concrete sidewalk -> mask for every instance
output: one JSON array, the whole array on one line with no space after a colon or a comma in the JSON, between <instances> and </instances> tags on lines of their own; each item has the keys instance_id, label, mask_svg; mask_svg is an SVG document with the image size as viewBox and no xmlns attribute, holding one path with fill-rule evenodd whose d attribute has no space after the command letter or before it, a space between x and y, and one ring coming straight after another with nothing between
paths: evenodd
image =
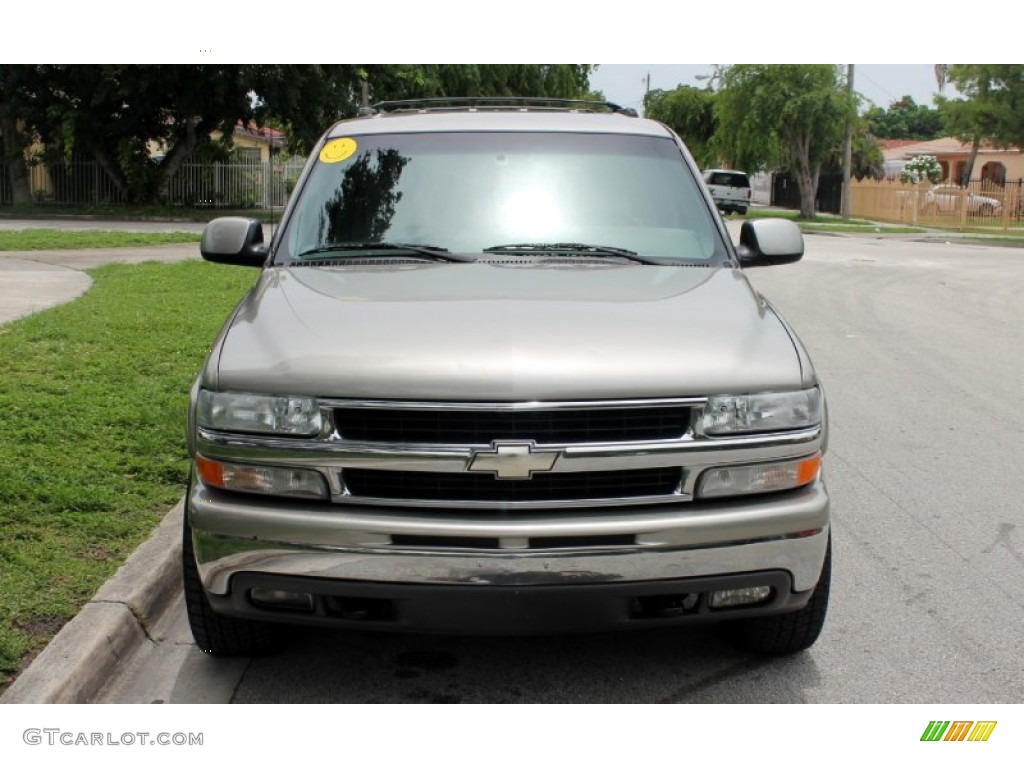
<instances>
[{"instance_id":1,"label":"concrete sidewalk","mask_svg":"<svg viewBox=\"0 0 1024 768\"><path fill-rule=\"evenodd\" d=\"M166 245L141 247L73 250L23 251L0 252L0 324L77 298L87 290L93 281L83 270L111 263L141 263L147 261L172 262L199 258L198 242Z\"/></svg>"}]
</instances>

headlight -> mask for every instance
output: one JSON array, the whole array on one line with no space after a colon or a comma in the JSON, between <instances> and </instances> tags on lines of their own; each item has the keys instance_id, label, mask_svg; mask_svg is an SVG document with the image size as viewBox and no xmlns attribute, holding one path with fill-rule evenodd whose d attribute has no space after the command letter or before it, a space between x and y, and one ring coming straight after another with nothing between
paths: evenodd
<instances>
[{"instance_id":1,"label":"headlight","mask_svg":"<svg viewBox=\"0 0 1024 768\"><path fill-rule=\"evenodd\" d=\"M818 387L795 392L740 395L722 395L710 397L704 411L702 430L709 435L722 435L789 430L814 426L821 423L821 394Z\"/></svg>"},{"instance_id":2,"label":"headlight","mask_svg":"<svg viewBox=\"0 0 1024 768\"><path fill-rule=\"evenodd\" d=\"M317 400L306 397L291 397L219 392L201 390L197 402L197 421L200 426L222 431L279 434L297 436L311 436L321 431L322 419Z\"/></svg>"}]
</instances>

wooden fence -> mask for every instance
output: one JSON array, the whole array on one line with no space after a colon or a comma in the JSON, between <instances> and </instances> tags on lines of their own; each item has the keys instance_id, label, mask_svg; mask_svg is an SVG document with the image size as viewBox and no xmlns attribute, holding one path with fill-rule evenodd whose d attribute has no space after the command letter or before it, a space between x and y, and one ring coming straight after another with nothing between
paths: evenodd
<instances>
[{"instance_id":1,"label":"wooden fence","mask_svg":"<svg viewBox=\"0 0 1024 768\"><path fill-rule=\"evenodd\" d=\"M855 181L851 183L851 216L909 226L1005 230L1024 228L1024 180L999 184L988 181L974 181L963 187L945 183L936 185L924 184L917 185L905 184L895 181Z\"/></svg>"}]
</instances>

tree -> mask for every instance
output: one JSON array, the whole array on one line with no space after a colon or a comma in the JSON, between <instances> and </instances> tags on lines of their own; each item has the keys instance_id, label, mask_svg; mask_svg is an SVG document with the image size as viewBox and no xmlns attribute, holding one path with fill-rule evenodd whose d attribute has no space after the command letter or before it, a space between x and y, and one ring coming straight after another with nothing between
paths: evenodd
<instances>
[{"instance_id":1,"label":"tree","mask_svg":"<svg viewBox=\"0 0 1024 768\"><path fill-rule=\"evenodd\" d=\"M5 168L12 193L12 203L16 205L30 204L32 200L25 160L25 155L35 138L33 127L39 116L40 105L37 97L40 85L37 66L15 66L5 65L0 68L0 164Z\"/></svg>"},{"instance_id":2,"label":"tree","mask_svg":"<svg viewBox=\"0 0 1024 768\"><path fill-rule=\"evenodd\" d=\"M947 78L965 98L953 100L940 97L938 101L940 113L945 123L947 131L961 140L972 144L972 151L961 183L969 180L982 142L986 140L997 146L1024 146L1024 64L955 64L948 67Z\"/></svg>"},{"instance_id":3,"label":"tree","mask_svg":"<svg viewBox=\"0 0 1024 768\"><path fill-rule=\"evenodd\" d=\"M566 64L546 65L520 64L375 64L363 65L264 66L260 68L252 88L260 99L256 119L277 119L284 128L294 150L307 152L328 124L336 120L355 116L360 105L362 84L366 82L370 103L393 100L466 96L522 96L568 98L588 97L589 76L594 66Z\"/></svg>"},{"instance_id":4,"label":"tree","mask_svg":"<svg viewBox=\"0 0 1024 768\"><path fill-rule=\"evenodd\" d=\"M717 123L714 110L715 94L711 89L700 89L690 86L680 86L670 91L655 89L646 94L644 101L644 115L665 124L681 137L700 168L717 166L717 158L711 144L716 131Z\"/></svg>"},{"instance_id":5,"label":"tree","mask_svg":"<svg viewBox=\"0 0 1024 768\"><path fill-rule=\"evenodd\" d=\"M800 216L807 218L813 217L820 170L842 140L847 116L855 113L856 103L846 91L838 66L830 65L734 65L719 69L717 78L720 88L716 95L714 111L719 124L713 144L717 151L734 166L752 172L772 166L790 171L797 180L801 198Z\"/></svg>"},{"instance_id":6,"label":"tree","mask_svg":"<svg viewBox=\"0 0 1024 768\"><path fill-rule=\"evenodd\" d=\"M219 131L228 147L237 121L273 122L285 130L292 150L307 151L326 127L336 120L357 114L364 82L374 100L456 95L514 95L576 98L587 95L591 65L420 65L55 65L5 66L0 76L0 121L5 153L15 156L30 136L38 135L66 162L75 157L94 158L126 199L141 202L154 200L166 181L177 172L182 163ZM21 161L12 164L25 170Z\"/></svg>"},{"instance_id":7,"label":"tree","mask_svg":"<svg viewBox=\"0 0 1024 768\"><path fill-rule=\"evenodd\" d=\"M184 161L217 129L230 137L236 121L253 117L248 66L76 65L46 65L38 70L42 83L37 96L46 105L42 115L36 115L34 127L44 142L57 149L64 162L80 156L95 159L123 196L133 202L153 201L163 182L173 176ZM153 160L153 146L159 147L158 159Z\"/></svg>"},{"instance_id":8,"label":"tree","mask_svg":"<svg viewBox=\"0 0 1024 768\"><path fill-rule=\"evenodd\" d=\"M905 95L900 99L891 103L887 110L876 106L867 110L864 115L872 134L880 138L929 140L941 137L944 132L943 120L937 109L915 103L911 96Z\"/></svg>"},{"instance_id":9,"label":"tree","mask_svg":"<svg viewBox=\"0 0 1024 768\"><path fill-rule=\"evenodd\" d=\"M851 169L851 176L859 180L866 178L882 179L885 173L884 167L885 159L877 139L872 133L866 120L861 116L854 119L852 136ZM822 167L822 173L842 173L843 156L842 147L837 145L831 157Z\"/></svg>"}]
</instances>

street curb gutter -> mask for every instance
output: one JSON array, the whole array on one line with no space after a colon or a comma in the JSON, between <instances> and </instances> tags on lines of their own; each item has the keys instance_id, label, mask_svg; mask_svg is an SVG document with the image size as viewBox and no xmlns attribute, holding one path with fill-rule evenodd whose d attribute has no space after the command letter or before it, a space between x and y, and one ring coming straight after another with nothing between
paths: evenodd
<instances>
[{"instance_id":1,"label":"street curb gutter","mask_svg":"<svg viewBox=\"0 0 1024 768\"><path fill-rule=\"evenodd\" d=\"M150 538L138 547L114 575L60 632L0 698L0 703L88 703L140 646L152 641L149 634L150 629L179 592L181 583L181 540L183 500L170 510Z\"/></svg>"}]
</instances>

